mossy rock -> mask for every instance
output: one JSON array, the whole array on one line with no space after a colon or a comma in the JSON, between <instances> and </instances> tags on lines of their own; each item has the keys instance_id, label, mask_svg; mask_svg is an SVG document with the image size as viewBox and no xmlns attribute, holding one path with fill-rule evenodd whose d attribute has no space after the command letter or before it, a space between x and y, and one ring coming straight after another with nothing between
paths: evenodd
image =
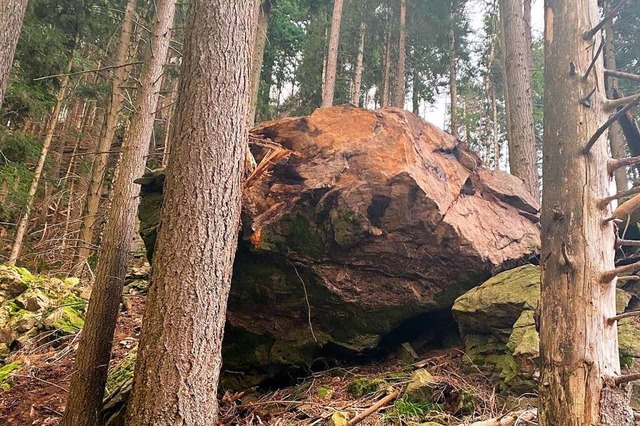
<instances>
[{"instance_id":1,"label":"mossy rock","mask_svg":"<svg viewBox=\"0 0 640 426\"><path fill-rule=\"evenodd\" d=\"M342 412L335 412L326 424L328 426L346 426L348 425L349 417L348 413Z\"/></svg>"},{"instance_id":2,"label":"mossy rock","mask_svg":"<svg viewBox=\"0 0 640 426\"><path fill-rule=\"evenodd\" d=\"M430 404L434 403L436 398L434 396L436 381L434 377L425 369L417 369L412 375L405 391L405 396L408 401L424 404Z\"/></svg>"},{"instance_id":3,"label":"mossy rock","mask_svg":"<svg viewBox=\"0 0 640 426\"><path fill-rule=\"evenodd\" d=\"M11 385L10 383L12 375L16 373L20 369L22 365L22 361L15 361L0 368L0 389L6 391L10 389Z\"/></svg>"},{"instance_id":4,"label":"mossy rock","mask_svg":"<svg viewBox=\"0 0 640 426\"><path fill-rule=\"evenodd\" d=\"M357 398L378 392L386 387L387 383L384 379L376 378L365 378L357 378L348 384L347 390L350 395Z\"/></svg>"},{"instance_id":5,"label":"mossy rock","mask_svg":"<svg viewBox=\"0 0 640 426\"><path fill-rule=\"evenodd\" d=\"M138 347L136 346L130 350L122 361L109 370L105 387L105 399L112 399L116 393L121 393L131 386L137 357Z\"/></svg>"},{"instance_id":6,"label":"mossy rock","mask_svg":"<svg viewBox=\"0 0 640 426\"><path fill-rule=\"evenodd\" d=\"M17 306L22 309L32 312L36 312L41 310L46 309L52 305L52 301L50 297L42 290L38 288L31 287L29 288L17 297L14 300Z\"/></svg>"},{"instance_id":7,"label":"mossy rock","mask_svg":"<svg viewBox=\"0 0 640 426\"><path fill-rule=\"evenodd\" d=\"M70 306L64 306L53 311L44 321L45 326L51 329L54 329L63 334L74 334L80 331L84 325L84 320L81 314L77 310Z\"/></svg>"},{"instance_id":8,"label":"mossy rock","mask_svg":"<svg viewBox=\"0 0 640 426\"><path fill-rule=\"evenodd\" d=\"M24 269L9 265L0 265L0 303L2 303L18 296L27 290L29 281L32 277L30 273Z\"/></svg>"}]
</instances>

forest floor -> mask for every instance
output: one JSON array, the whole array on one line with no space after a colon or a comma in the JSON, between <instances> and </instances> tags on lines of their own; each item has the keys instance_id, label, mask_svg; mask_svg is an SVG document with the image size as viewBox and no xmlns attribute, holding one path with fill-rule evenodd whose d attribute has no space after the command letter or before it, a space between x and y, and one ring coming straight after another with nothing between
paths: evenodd
<instances>
[{"instance_id":1,"label":"forest floor","mask_svg":"<svg viewBox=\"0 0 640 426\"><path fill-rule=\"evenodd\" d=\"M456 347L422 352L416 362L408 363L393 359L360 365L342 365L298 379L293 386L276 389L250 389L240 392L225 392L220 399L220 425L305 425L309 426L358 424L363 425L451 425L470 424L477 420L500 417L512 410L522 410L530 401L523 399L503 400L497 396L491 383L480 371L469 368L460 349ZM79 335L70 335L15 354L11 358L22 360L22 368L12 377L10 390L0 390L0 425L60 425L74 363ZM137 343L145 301L143 294L133 296L118 319L111 366L119 364ZM413 402L406 398L405 391L416 369L426 369L435 379L440 399L431 403ZM356 422L368 409L372 413Z\"/></svg>"}]
</instances>

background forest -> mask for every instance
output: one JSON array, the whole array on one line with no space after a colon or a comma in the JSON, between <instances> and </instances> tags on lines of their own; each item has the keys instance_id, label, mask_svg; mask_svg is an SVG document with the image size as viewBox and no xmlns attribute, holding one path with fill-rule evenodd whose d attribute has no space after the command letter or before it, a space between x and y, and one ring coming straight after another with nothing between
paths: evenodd
<instances>
[{"instance_id":1,"label":"background forest","mask_svg":"<svg viewBox=\"0 0 640 426\"><path fill-rule=\"evenodd\" d=\"M26 9L10 71L0 71L0 173L0 392L13 390L12 402L0 402L0 416L77 426L123 421L126 406L131 424L152 424L153 415L176 419L184 414L159 409L181 392L190 394L185 424L211 424L218 416L215 395L221 367L220 424L353 424L377 420L383 424L414 424L431 418L450 424L494 417L476 425L518 424L518 415L532 422L535 411L527 402L496 399L495 390L527 395L542 381L540 425L572 415L553 412L555 389L589 395L605 412L609 388L619 398L626 383L640 377L640 329L630 318L640 314L636 215L640 199L640 131L636 122L640 65L640 2L630 0L575 0L606 18L592 32L584 29L596 16L547 19L545 35L531 26L542 21L540 0L278 0L193 2L166 0L0 0L0 13L22 4ZM44 383L32 396L58 406L23 409L35 380ZM628 426L634 413L625 401L623 419L600 423ZM574 350L558 364L549 348L566 338L557 351ZM572 425L599 417L586 408ZM0 45L13 34L9 23L0 29ZM546 0L547 11L561 9L562 0ZM286 406L278 417L262 405ZM191 376L174 373L183 360ZM587 372L573 382L569 374L585 367ZM640 408L640 388L635 387L632 402ZM320 371L340 370L341 380ZM51 376L35 376L51 364ZM606 134L607 146L596 144Z\"/></svg>"}]
</instances>

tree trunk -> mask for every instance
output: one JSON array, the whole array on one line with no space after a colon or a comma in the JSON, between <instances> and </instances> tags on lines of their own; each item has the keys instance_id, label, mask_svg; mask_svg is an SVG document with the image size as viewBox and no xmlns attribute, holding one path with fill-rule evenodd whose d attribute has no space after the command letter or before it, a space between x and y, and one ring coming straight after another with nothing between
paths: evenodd
<instances>
[{"instance_id":1,"label":"tree trunk","mask_svg":"<svg viewBox=\"0 0 640 426\"><path fill-rule=\"evenodd\" d=\"M119 309L124 281L129 266L131 245L134 235L140 188L133 181L144 173L161 86L164 62L169 48L171 28L175 12L175 0L157 0L156 5L155 24L144 63L140 80L141 85L136 98L130 127L124 140L121 159L114 181L111 202L97 265L95 282L89 303L78 349L75 372L72 378L63 424L67 426L96 426L103 398L115 327Z\"/></svg>"},{"instance_id":2,"label":"tree trunk","mask_svg":"<svg viewBox=\"0 0 640 426\"><path fill-rule=\"evenodd\" d=\"M381 106L385 107L389 106L389 94L391 63L391 39L390 30L388 29L386 34L386 38L384 56L383 82L382 87L382 93Z\"/></svg>"},{"instance_id":3,"label":"tree trunk","mask_svg":"<svg viewBox=\"0 0 640 426\"><path fill-rule=\"evenodd\" d=\"M405 78L406 56L406 0L400 0L400 27L398 51L398 60L396 80L396 88L394 106L400 108L404 108L405 96Z\"/></svg>"},{"instance_id":4,"label":"tree trunk","mask_svg":"<svg viewBox=\"0 0 640 426\"><path fill-rule=\"evenodd\" d=\"M107 100L105 119L96 149L97 153L94 158L86 201L83 211L80 231L79 242L75 263L79 271L83 269L93 250L93 241L97 220L97 214L102 196L103 186L111 145L117 128L119 115L123 100L120 88L127 79L128 71L127 67L120 67L114 69L110 94ZM122 29L116 54L116 65L122 65L128 60L131 37L136 5L136 0L128 0L123 20Z\"/></svg>"},{"instance_id":5,"label":"tree trunk","mask_svg":"<svg viewBox=\"0 0 640 426\"><path fill-rule=\"evenodd\" d=\"M610 128L608 133L611 151L613 158L623 158L627 156L625 147L626 141L619 122L615 122ZM610 70L617 70L616 60L616 56L613 27L610 20L604 27L605 33L605 67ZM620 191L628 189L629 183L626 168L619 168L614 174L617 190ZM618 91L618 80L614 78L610 78L606 83L608 98L615 98ZM605 4L605 10L608 11L612 9L613 5L611 0L607 0Z\"/></svg>"},{"instance_id":6,"label":"tree trunk","mask_svg":"<svg viewBox=\"0 0 640 426\"><path fill-rule=\"evenodd\" d=\"M35 169L34 174L27 196L25 210L18 223L14 243L8 261L9 264L15 264L18 259L20 253L34 203L36 194L45 163L58 122L60 112L66 93L69 82L69 76L65 75L62 79L61 84L56 97L56 102L48 122L47 129L44 139L42 149ZM71 54L66 70L66 74L70 73L73 62L75 49Z\"/></svg>"},{"instance_id":7,"label":"tree trunk","mask_svg":"<svg viewBox=\"0 0 640 426\"><path fill-rule=\"evenodd\" d=\"M491 96L492 118L492 129L493 141L494 161L494 165L493 170L500 170L499 162L500 164L500 148L498 130L498 119L497 100L495 84L492 80L491 85Z\"/></svg>"},{"instance_id":8,"label":"tree trunk","mask_svg":"<svg viewBox=\"0 0 640 426\"><path fill-rule=\"evenodd\" d=\"M351 101L355 105L360 105L360 99L362 82L362 78L364 67L364 52L365 44L366 28L366 24L363 20L360 25L360 36L358 50L358 54L356 60L354 76L354 80Z\"/></svg>"},{"instance_id":9,"label":"tree trunk","mask_svg":"<svg viewBox=\"0 0 640 426\"><path fill-rule=\"evenodd\" d=\"M416 115L420 116L420 107L419 84L419 75L418 71L414 68L412 79L413 88L412 89L412 112Z\"/></svg>"},{"instance_id":10,"label":"tree trunk","mask_svg":"<svg viewBox=\"0 0 640 426\"><path fill-rule=\"evenodd\" d=\"M503 16L502 21L505 46L505 84L507 88L506 94L509 106L506 113L509 115L507 132L508 136L510 172L524 181L526 187L535 198L539 200L538 173L533 112L531 49L525 23L522 0L501 0Z\"/></svg>"},{"instance_id":11,"label":"tree trunk","mask_svg":"<svg viewBox=\"0 0 640 426\"><path fill-rule=\"evenodd\" d=\"M9 75L13 62L16 47L18 42L27 5L27 0L0 0L0 47L0 85L0 108L2 105L3 99L6 88L8 84Z\"/></svg>"},{"instance_id":12,"label":"tree trunk","mask_svg":"<svg viewBox=\"0 0 640 426\"><path fill-rule=\"evenodd\" d=\"M215 425L217 416L217 389L221 360L221 348L228 296L239 228L243 165L247 134L244 118L248 112L251 49L253 44L254 21L251 4L241 0L212 0L191 3L187 19L184 66L180 86L172 155L169 164L164 192L162 222L157 239L153 269L145 313L131 401L127 415L129 426L166 425ZM195 194L193 188L207 188ZM210 52L207 56L200 56L202 51Z\"/></svg>"},{"instance_id":13,"label":"tree trunk","mask_svg":"<svg viewBox=\"0 0 640 426\"><path fill-rule=\"evenodd\" d=\"M260 79L267 37L271 5L270 0L257 0L259 9L258 14L258 21L255 42L253 50L251 81L251 99L249 117L249 126L251 127L255 124L256 112L258 100L260 84Z\"/></svg>"},{"instance_id":14,"label":"tree trunk","mask_svg":"<svg viewBox=\"0 0 640 426\"><path fill-rule=\"evenodd\" d=\"M174 119L176 105L175 105L177 97L178 80L174 80L171 84L171 92L169 96L169 110L167 115L167 119L165 129L163 147L162 163L162 167L166 167L168 164L168 160L170 155L171 149L171 139L170 139L172 127L172 123Z\"/></svg>"},{"instance_id":15,"label":"tree trunk","mask_svg":"<svg viewBox=\"0 0 640 426\"><path fill-rule=\"evenodd\" d=\"M450 132L454 137L458 137L457 130L458 125L457 112L457 96L456 55L455 18L455 2L452 2L451 19L449 34L449 39L450 43L449 50L450 57L449 62L449 74L450 96Z\"/></svg>"},{"instance_id":16,"label":"tree trunk","mask_svg":"<svg viewBox=\"0 0 640 426\"><path fill-rule=\"evenodd\" d=\"M540 309L540 348L543 367L540 382L539 420L541 426L633 425L633 415L625 400L624 391L614 386L611 379L620 373L616 326L606 320L616 314L616 279L604 274L614 268L615 225L603 220L611 215L610 208L600 202L608 193L607 146L602 137L586 155L582 150L604 120L602 100L603 76L602 62L598 60L588 78L583 77L601 40L585 40L583 35L599 21L599 12L596 0L545 0L545 113L543 159L542 251L541 256L542 277ZM596 87L601 89L591 99L590 107L579 104Z\"/></svg>"},{"instance_id":17,"label":"tree trunk","mask_svg":"<svg viewBox=\"0 0 640 426\"><path fill-rule=\"evenodd\" d=\"M322 102L322 107L324 108L333 106L333 102L335 89L337 68L337 62L339 42L340 28L343 5L343 0L334 0L334 5L331 29L330 37L328 46L327 65L326 77L323 85Z\"/></svg>"}]
</instances>

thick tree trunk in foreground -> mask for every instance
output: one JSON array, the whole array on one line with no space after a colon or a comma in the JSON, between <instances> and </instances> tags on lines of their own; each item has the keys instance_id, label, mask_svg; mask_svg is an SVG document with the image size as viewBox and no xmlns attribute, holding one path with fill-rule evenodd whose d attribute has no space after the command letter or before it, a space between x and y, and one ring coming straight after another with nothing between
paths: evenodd
<instances>
[{"instance_id":1,"label":"thick tree trunk in foreground","mask_svg":"<svg viewBox=\"0 0 640 426\"><path fill-rule=\"evenodd\" d=\"M509 115L507 132L508 136L510 172L524 181L526 187L535 198L539 199L538 174L535 140L535 131L533 113L532 80L532 72L530 38L527 34L527 24L524 16L522 0L500 0L503 4L500 11L504 14L502 18L505 49L505 75L506 95L509 99L507 113Z\"/></svg>"},{"instance_id":2,"label":"thick tree trunk in foreground","mask_svg":"<svg viewBox=\"0 0 640 426\"><path fill-rule=\"evenodd\" d=\"M175 0L157 0L155 22L140 80L141 85L136 98L130 126L123 145L123 151L114 182L110 208L99 255L95 282L87 310L78 350L75 373L72 378L63 424L69 426L95 426L101 409L114 332L120 304L125 276L129 266L131 246L134 234L139 198L139 186L132 181L144 174L145 166L161 87L163 68L170 41L170 28L175 14Z\"/></svg>"},{"instance_id":3,"label":"thick tree trunk in foreground","mask_svg":"<svg viewBox=\"0 0 640 426\"><path fill-rule=\"evenodd\" d=\"M626 141L620 124L616 121L610 128L608 133L611 151L613 158L622 158L626 157ZM616 56L613 27L610 21L605 26L605 67L610 70L617 70L616 61ZM626 168L620 168L614 172L615 181L618 192L628 189L629 183ZM609 98L615 98L618 91L618 80L614 78L609 78L606 85L607 89L607 94ZM610 11L614 6L611 0L607 0L605 6L605 10Z\"/></svg>"},{"instance_id":4,"label":"thick tree trunk in foreground","mask_svg":"<svg viewBox=\"0 0 640 426\"><path fill-rule=\"evenodd\" d=\"M343 5L343 0L334 0L334 5L331 30L328 47L327 64L326 77L323 85L322 102L322 107L331 107L333 103L335 88L337 68L337 62L341 21Z\"/></svg>"},{"instance_id":5,"label":"thick tree trunk in foreground","mask_svg":"<svg viewBox=\"0 0 640 426\"><path fill-rule=\"evenodd\" d=\"M119 115L123 100L120 88L127 79L128 71L127 67L114 68L111 90L107 102L105 119L97 146L97 153L94 158L86 201L84 206L80 231L79 242L75 263L81 271L93 251L92 245L97 221L97 214L102 196L103 184L108 161L110 148L117 128ZM121 65L127 62L132 32L133 20L135 14L136 0L128 0L125 12L116 55L115 65Z\"/></svg>"},{"instance_id":6,"label":"thick tree trunk in foreground","mask_svg":"<svg viewBox=\"0 0 640 426\"><path fill-rule=\"evenodd\" d=\"M206 2L191 2L186 27L183 71L180 86L173 146L165 184L161 226L158 234L153 269L143 324L132 397L127 416L129 426L168 425L215 425L217 416L217 390L221 359L221 349L228 296L239 228L243 165L246 147L248 106L254 23L252 3L242 0L213 0Z\"/></svg>"},{"instance_id":7,"label":"thick tree trunk in foreground","mask_svg":"<svg viewBox=\"0 0 640 426\"><path fill-rule=\"evenodd\" d=\"M543 367L540 382L539 420L541 426L633 425L633 415L623 401L616 401L616 389L608 381L620 373L616 325L607 324L606 319L616 314L616 280L604 277L604 272L614 269L614 224L605 221L611 210L600 202L608 193L607 147L604 138L600 139L587 155L582 150L604 120L603 105L603 63L599 59L587 79L583 79L601 35L592 40L584 40L583 35L598 22L599 16L596 0L545 0L545 113L543 163L542 251L541 255L542 277L540 312L540 345ZM596 87L600 89L591 97L590 107L579 104Z\"/></svg>"},{"instance_id":8,"label":"thick tree trunk in foreground","mask_svg":"<svg viewBox=\"0 0 640 426\"><path fill-rule=\"evenodd\" d=\"M357 56L356 61L354 74L354 78L351 101L354 105L360 105L360 98L362 82L362 78L364 67L364 52L365 44L366 28L366 24L363 20L360 25L360 36Z\"/></svg>"},{"instance_id":9,"label":"thick tree trunk in foreground","mask_svg":"<svg viewBox=\"0 0 640 426\"><path fill-rule=\"evenodd\" d=\"M260 85L260 79L267 37L271 5L270 0L258 0L259 6L257 27L253 54L251 78L251 99L249 117L249 126L252 127L255 123L256 114Z\"/></svg>"},{"instance_id":10,"label":"thick tree trunk in foreground","mask_svg":"<svg viewBox=\"0 0 640 426\"><path fill-rule=\"evenodd\" d=\"M49 119L45 135L41 152L35 169L33 178L27 196L25 210L18 224L14 241L8 261L9 264L15 264L18 259L22 247L25 234L27 230L30 216L35 201L35 197L47 157L56 129L61 108L65 97L69 82L69 76L65 75L62 79L56 98L56 102ZM70 72L73 63L74 51L72 51L70 57L66 70L67 75Z\"/></svg>"},{"instance_id":11,"label":"thick tree trunk in foreground","mask_svg":"<svg viewBox=\"0 0 640 426\"><path fill-rule=\"evenodd\" d=\"M3 98L8 82L16 47L18 42L27 5L27 0L0 0L0 107L2 106Z\"/></svg>"},{"instance_id":12,"label":"thick tree trunk in foreground","mask_svg":"<svg viewBox=\"0 0 640 426\"><path fill-rule=\"evenodd\" d=\"M398 51L398 60L396 80L396 86L394 106L400 108L404 108L405 94L405 75L406 53L406 0L400 0L400 27Z\"/></svg>"}]
</instances>

